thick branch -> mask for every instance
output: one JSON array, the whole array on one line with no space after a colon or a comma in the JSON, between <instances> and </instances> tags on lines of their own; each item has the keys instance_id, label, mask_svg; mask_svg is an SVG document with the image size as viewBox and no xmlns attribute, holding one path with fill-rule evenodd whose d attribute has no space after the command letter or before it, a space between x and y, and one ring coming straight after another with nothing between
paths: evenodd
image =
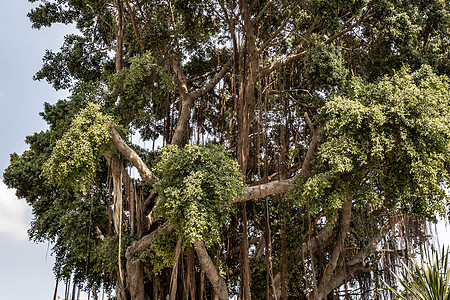
<instances>
[{"instance_id":1,"label":"thick branch","mask_svg":"<svg viewBox=\"0 0 450 300\"><path fill-rule=\"evenodd\" d=\"M259 52L261 52L265 50L270 44L274 38L276 38L285 27L287 23L289 20L298 9L299 7L299 5L295 5L295 6L291 11L289 15L287 16L283 22L279 27L264 43L259 49Z\"/></svg>"},{"instance_id":2,"label":"thick branch","mask_svg":"<svg viewBox=\"0 0 450 300\"><path fill-rule=\"evenodd\" d=\"M175 81L179 91L181 100L181 109L177 123L175 131L172 138L171 144L182 146L183 144L183 139L187 130L190 118L191 111L195 98L191 97L188 90L187 84L187 80L184 74L178 61L171 57L171 61L172 67L175 73Z\"/></svg>"},{"instance_id":3,"label":"thick branch","mask_svg":"<svg viewBox=\"0 0 450 300\"><path fill-rule=\"evenodd\" d=\"M207 276L211 283L214 289L216 297L217 295L220 300L229 300L227 286L225 281L219 274L213 262L208 254L204 244L202 241L195 241L194 246L195 250L199 259L200 264L203 271Z\"/></svg>"},{"instance_id":4,"label":"thick branch","mask_svg":"<svg viewBox=\"0 0 450 300\"><path fill-rule=\"evenodd\" d=\"M344 251L344 243L347 232L350 224L352 203L352 199L350 198L344 203L339 236L337 244L333 250L332 254L323 274L322 278L320 282L316 288L319 295L323 289L328 283L331 277L337 266L338 260L341 255ZM343 259L345 259L345 255L343 255Z\"/></svg>"},{"instance_id":5,"label":"thick branch","mask_svg":"<svg viewBox=\"0 0 450 300\"><path fill-rule=\"evenodd\" d=\"M157 180L156 176L154 175L142 160L137 153L126 144L118 133L112 125L111 127L111 141L116 147L119 151L121 153L136 167L142 179L152 186Z\"/></svg>"},{"instance_id":6,"label":"thick branch","mask_svg":"<svg viewBox=\"0 0 450 300\"><path fill-rule=\"evenodd\" d=\"M243 194L241 198L238 198L230 203L235 203L247 201L253 199L262 198L270 195L286 193L289 189L292 184L293 180L291 178L286 180L274 181L264 184L248 187L244 188Z\"/></svg>"},{"instance_id":7,"label":"thick branch","mask_svg":"<svg viewBox=\"0 0 450 300\"><path fill-rule=\"evenodd\" d=\"M314 131L305 159L303 161L301 173L304 174L308 174L311 172L312 166L311 162L314 157L318 142L323 132L322 127L321 127Z\"/></svg>"},{"instance_id":8,"label":"thick branch","mask_svg":"<svg viewBox=\"0 0 450 300\"><path fill-rule=\"evenodd\" d=\"M243 195L230 203L236 203L264 197L271 195L278 194L286 193L289 189L293 182L293 179L289 179L285 180L274 181L267 183L244 188ZM304 161L302 167L301 174L307 174L311 171L312 167L311 162L314 156L320 137L323 133L322 128L319 128L314 131L307 153Z\"/></svg>"},{"instance_id":9,"label":"thick branch","mask_svg":"<svg viewBox=\"0 0 450 300\"><path fill-rule=\"evenodd\" d=\"M374 236L369 244L352 257L349 261L345 263L345 270L343 266L338 268L330 278L327 283L319 291L319 299L323 299L335 289L342 285L346 279L351 278L356 271L360 270L364 270L365 266L365 260L371 252L375 251L377 246L384 236L385 236L392 226L388 220L382 227L379 233Z\"/></svg>"},{"instance_id":10,"label":"thick branch","mask_svg":"<svg viewBox=\"0 0 450 300\"><path fill-rule=\"evenodd\" d=\"M230 58L217 75L201 88L193 92L189 93L187 85L187 80L184 74L178 61L171 57L171 61L172 67L175 73L175 80L180 94L181 102L181 110L175 131L173 135L171 143L182 147L184 137L187 130L191 114L191 110L193 106L195 99L203 96L214 88L217 84L225 75L228 71L231 66L232 58Z\"/></svg>"},{"instance_id":11,"label":"thick branch","mask_svg":"<svg viewBox=\"0 0 450 300\"><path fill-rule=\"evenodd\" d=\"M185 138L185 134L187 133L189 122L191 115L191 111L194 101L194 99L190 97L186 94L180 92L181 100L181 111L177 123L176 128L172 137L171 144L178 145L179 147L183 146Z\"/></svg>"},{"instance_id":12,"label":"thick branch","mask_svg":"<svg viewBox=\"0 0 450 300\"><path fill-rule=\"evenodd\" d=\"M126 255L127 260L129 260L136 256L140 255L143 252L148 249L152 243L154 238L157 236L170 234L174 229L174 227L170 225L168 221L167 221L162 225L160 226L155 230L148 234L144 236L139 240L133 242L132 245L127 248Z\"/></svg>"},{"instance_id":13,"label":"thick branch","mask_svg":"<svg viewBox=\"0 0 450 300\"><path fill-rule=\"evenodd\" d=\"M301 249L302 257L306 257L310 255L311 252L314 253L323 248L329 243L331 242L330 238L331 239L333 235L333 231L329 228L325 227L315 236L304 242Z\"/></svg>"},{"instance_id":14,"label":"thick branch","mask_svg":"<svg viewBox=\"0 0 450 300\"><path fill-rule=\"evenodd\" d=\"M340 286L344 283L347 278L347 280L350 278L358 271L363 270L361 271L366 271L366 270L363 263L359 263L359 264L351 266L347 266L346 268L342 267L336 270L335 274L333 275L322 289L318 291L318 298L317 300L325 299L328 294L332 293L334 289L338 288Z\"/></svg>"},{"instance_id":15,"label":"thick branch","mask_svg":"<svg viewBox=\"0 0 450 300\"><path fill-rule=\"evenodd\" d=\"M232 60L232 56L225 64L216 76L213 78L206 84L201 88L197 90L190 93L190 97L194 99L196 99L203 96L213 89L225 75L231 67L233 59Z\"/></svg>"},{"instance_id":16,"label":"thick branch","mask_svg":"<svg viewBox=\"0 0 450 300\"><path fill-rule=\"evenodd\" d=\"M185 94L186 96L189 92L187 85L187 80L182 70L179 62L172 57L170 57L171 63L171 65L175 74L175 83L177 84L180 94Z\"/></svg>"}]
</instances>

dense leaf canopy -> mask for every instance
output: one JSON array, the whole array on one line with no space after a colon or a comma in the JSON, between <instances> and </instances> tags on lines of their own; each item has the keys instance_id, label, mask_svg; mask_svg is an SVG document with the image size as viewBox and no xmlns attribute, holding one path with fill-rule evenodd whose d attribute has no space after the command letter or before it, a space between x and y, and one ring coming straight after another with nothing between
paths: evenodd
<instances>
[{"instance_id":1,"label":"dense leaf canopy","mask_svg":"<svg viewBox=\"0 0 450 300\"><path fill-rule=\"evenodd\" d=\"M241 299L322 299L353 294L366 300L374 296L380 278L390 284L394 278L387 268L397 265L428 239L426 223L447 211L450 162L450 88L449 77L450 9L448 1L436 0L412 1L408 0L300 1L270 0L251 1L125 0L28 0L36 5L28 14L32 26L37 29L57 23L74 24L77 31L67 35L59 52L47 51L34 78L70 92L69 98L45 105L41 115L50 128L25 138L30 148L21 154L11 154L11 162L4 174L5 183L32 207L34 216L29 233L34 241L51 241L56 258L55 276L96 295L101 288L111 292L118 299L193 299L237 297ZM383 290L380 297L390 298Z\"/></svg>"}]
</instances>

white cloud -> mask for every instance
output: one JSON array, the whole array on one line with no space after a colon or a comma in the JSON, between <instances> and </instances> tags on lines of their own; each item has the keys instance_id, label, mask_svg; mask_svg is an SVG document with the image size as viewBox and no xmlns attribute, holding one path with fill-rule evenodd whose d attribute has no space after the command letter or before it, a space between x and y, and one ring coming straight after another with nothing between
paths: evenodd
<instances>
[{"instance_id":1,"label":"white cloud","mask_svg":"<svg viewBox=\"0 0 450 300\"><path fill-rule=\"evenodd\" d=\"M12 238L16 240L27 240L27 230L28 226L27 213L30 209L24 200L20 200L16 197L14 189L8 189L4 182L0 180L0 236L7 236Z\"/></svg>"}]
</instances>

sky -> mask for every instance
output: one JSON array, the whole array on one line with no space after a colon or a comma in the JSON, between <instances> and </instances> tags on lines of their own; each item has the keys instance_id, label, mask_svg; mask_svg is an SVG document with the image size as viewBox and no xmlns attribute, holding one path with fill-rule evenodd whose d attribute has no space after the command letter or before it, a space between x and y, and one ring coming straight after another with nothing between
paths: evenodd
<instances>
[{"instance_id":1,"label":"sky","mask_svg":"<svg viewBox=\"0 0 450 300\"><path fill-rule=\"evenodd\" d=\"M15 191L8 189L3 182L3 170L9 165L9 154L16 152L20 154L28 148L24 141L26 136L47 128L46 124L38 114L43 110L43 102L55 103L58 99L64 98L67 92L56 92L45 82L37 82L32 80L32 76L42 66L42 58L47 48L57 50L62 45L64 33L71 29L64 25L38 30L32 28L26 14L34 5L24 0L0 0L0 10L2 14L0 22L0 165L0 299L20 300L24 299L45 300L53 299L55 282L52 270L54 259L50 255L47 244L38 244L28 241L27 232L31 218L31 212L24 200L20 200L15 197Z\"/></svg>"},{"instance_id":2,"label":"sky","mask_svg":"<svg viewBox=\"0 0 450 300\"><path fill-rule=\"evenodd\" d=\"M52 269L54 260L50 253L48 244L37 244L28 240L27 229L31 220L31 212L24 200L19 200L15 195L15 191L7 188L3 182L3 170L9 165L9 154L16 152L20 154L28 148L24 141L25 137L38 131L47 129L47 125L38 114L43 110L43 102L54 103L68 94L64 91L56 92L45 82L32 81L33 74L40 69L46 48L56 50L62 45L64 34L74 30L64 25L60 25L38 30L32 29L26 14L34 5L24 0L0 0L0 10L2 14L0 21L0 173L0 299L19 300L25 299L42 300L52 299L54 291L55 281ZM438 225L439 237L448 243L450 233L442 222Z\"/></svg>"}]
</instances>

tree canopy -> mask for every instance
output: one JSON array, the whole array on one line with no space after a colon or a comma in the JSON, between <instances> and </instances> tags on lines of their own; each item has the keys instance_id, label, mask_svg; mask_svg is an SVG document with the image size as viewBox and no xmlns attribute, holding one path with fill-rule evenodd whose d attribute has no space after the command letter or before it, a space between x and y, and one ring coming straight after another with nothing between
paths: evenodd
<instances>
[{"instance_id":1,"label":"tree canopy","mask_svg":"<svg viewBox=\"0 0 450 300\"><path fill-rule=\"evenodd\" d=\"M429 234L426 223L447 212L450 168L450 9L448 1L435 0L413 1L375 0L329 1L242 0L238 1L136 0L29 0L37 5L27 14L34 28L50 27L54 23L75 24L77 32L67 35L59 52L47 51L34 79L45 80L56 89L69 89L70 96L53 104L44 103L43 118L50 128L25 138L30 148L21 154L11 154L11 162L4 174L5 183L32 207L34 217L29 232L31 240L52 242L56 261L55 278L96 295L102 289L117 299L229 299L232 295L242 299L330 299L334 297L389 298L389 291L377 291L381 279L391 285L395 279L389 270L426 242Z\"/></svg>"}]
</instances>

